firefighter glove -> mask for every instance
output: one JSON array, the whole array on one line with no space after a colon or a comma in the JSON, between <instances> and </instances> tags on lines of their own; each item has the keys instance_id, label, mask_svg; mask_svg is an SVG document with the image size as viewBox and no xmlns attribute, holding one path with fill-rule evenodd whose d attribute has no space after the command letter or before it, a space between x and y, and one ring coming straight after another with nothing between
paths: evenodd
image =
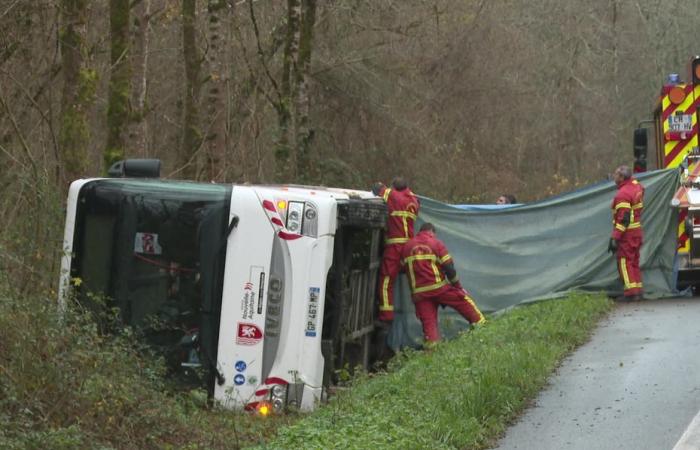
<instances>
[{"instance_id":1,"label":"firefighter glove","mask_svg":"<svg viewBox=\"0 0 700 450\"><path fill-rule=\"evenodd\" d=\"M609 241L608 250L609 253L616 253L618 249L618 244L617 240L611 237Z\"/></svg>"}]
</instances>

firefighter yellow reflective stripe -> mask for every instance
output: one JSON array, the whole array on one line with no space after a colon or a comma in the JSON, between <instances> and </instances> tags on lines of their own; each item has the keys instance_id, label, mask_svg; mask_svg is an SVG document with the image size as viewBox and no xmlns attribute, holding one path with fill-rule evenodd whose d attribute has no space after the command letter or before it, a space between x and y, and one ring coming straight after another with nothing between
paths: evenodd
<instances>
[{"instance_id":1,"label":"firefighter yellow reflective stripe","mask_svg":"<svg viewBox=\"0 0 700 450\"><path fill-rule=\"evenodd\" d=\"M447 254L441 258L440 259L441 264L443 264L452 259L451 255L449 254Z\"/></svg>"},{"instance_id":2,"label":"firefighter yellow reflective stripe","mask_svg":"<svg viewBox=\"0 0 700 450\"><path fill-rule=\"evenodd\" d=\"M630 281L629 278L627 267L627 263L626 258L622 257L621 259L620 257L620 270L623 280L624 285L626 290L631 289L635 288L634 287Z\"/></svg>"},{"instance_id":3,"label":"firefighter yellow reflective stripe","mask_svg":"<svg viewBox=\"0 0 700 450\"><path fill-rule=\"evenodd\" d=\"M641 209L643 206L643 202L639 202L641 203L632 204L631 207L633 209Z\"/></svg>"},{"instance_id":4,"label":"firefighter yellow reflective stripe","mask_svg":"<svg viewBox=\"0 0 700 450\"><path fill-rule=\"evenodd\" d=\"M641 223L637 222L633 223L632 223L626 228L629 229L634 229L639 228L641 227Z\"/></svg>"},{"instance_id":5,"label":"firefighter yellow reflective stripe","mask_svg":"<svg viewBox=\"0 0 700 450\"><path fill-rule=\"evenodd\" d=\"M390 277L386 275L382 281L382 297L379 308L380 311L393 311L393 306L389 302L389 289Z\"/></svg>"},{"instance_id":6,"label":"firefighter yellow reflective stripe","mask_svg":"<svg viewBox=\"0 0 700 450\"><path fill-rule=\"evenodd\" d=\"M405 217L409 218L416 219L416 214L413 213L409 211L394 211L389 214L392 216Z\"/></svg>"},{"instance_id":7,"label":"firefighter yellow reflective stripe","mask_svg":"<svg viewBox=\"0 0 700 450\"><path fill-rule=\"evenodd\" d=\"M385 242L387 244L404 243L408 241L410 239L408 238L393 238L389 239L386 239Z\"/></svg>"},{"instance_id":8,"label":"firefighter yellow reflective stripe","mask_svg":"<svg viewBox=\"0 0 700 450\"><path fill-rule=\"evenodd\" d=\"M414 294L426 292L434 290L446 285L448 281L444 280L441 280L443 281L434 284L417 288L414 288L413 292Z\"/></svg>"},{"instance_id":9,"label":"firefighter yellow reflective stripe","mask_svg":"<svg viewBox=\"0 0 700 450\"><path fill-rule=\"evenodd\" d=\"M623 232L627 229L622 225L622 224L616 223L615 226L616 229Z\"/></svg>"},{"instance_id":10,"label":"firefighter yellow reflective stripe","mask_svg":"<svg viewBox=\"0 0 700 450\"><path fill-rule=\"evenodd\" d=\"M411 287L412 293L415 289L415 285L416 287L415 280L415 274L412 261L407 260L408 266L408 271Z\"/></svg>"},{"instance_id":11,"label":"firefighter yellow reflective stripe","mask_svg":"<svg viewBox=\"0 0 700 450\"><path fill-rule=\"evenodd\" d=\"M482 313L481 312L478 308L473 300L470 296L465 294L464 299L465 301L469 303L477 314L478 314L479 318L475 323L478 324L484 323L486 320Z\"/></svg>"},{"instance_id":12,"label":"firefighter yellow reflective stripe","mask_svg":"<svg viewBox=\"0 0 700 450\"><path fill-rule=\"evenodd\" d=\"M620 202L615 205L615 210L617 210L621 208L631 208L631 204L628 202Z\"/></svg>"},{"instance_id":13,"label":"firefighter yellow reflective stripe","mask_svg":"<svg viewBox=\"0 0 700 450\"><path fill-rule=\"evenodd\" d=\"M424 260L437 261L437 256L433 254L417 254L419 255L414 255L406 257L405 260L407 262L412 262L418 260Z\"/></svg>"},{"instance_id":14,"label":"firefighter yellow reflective stripe","mask_svg":"<svg viewBox=\"0 0 700 450\"><path fill-rule=\"evenodd\" d=\"M387 203L391 190L390 188L386 188L383 196L383 200Z\"/></svg>"},{"instance_id":15,"label":"firefighter yellow reflective stripe","mask_svg":"<svg viewBox=\"0 0 700 450\"><path fill-rule=\"evenodd\" d=\"M409 234L408 227L408 223L406 217L403 217L402 219L404 232L404 236L408 236Z\"/></svg>"},{"instance_id":16,"label":"firefighter yellow reflective stripe","mask_svg":"<svg viewBox=\"0 0 700 450\"><path fill-rule=\"evenodd\" d=\"M437 266L434 261L432 262L431 263L431 267L433 271L435 277L435 281L437 282L439 282L443 279L442 278L441 274Z\"/></svg>"}]
</instances>

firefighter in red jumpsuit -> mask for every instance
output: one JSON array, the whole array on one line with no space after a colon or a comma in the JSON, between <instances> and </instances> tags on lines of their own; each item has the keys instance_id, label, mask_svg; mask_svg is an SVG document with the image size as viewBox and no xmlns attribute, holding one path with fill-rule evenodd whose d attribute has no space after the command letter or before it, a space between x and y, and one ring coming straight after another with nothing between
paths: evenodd
<instances>
[{"instance_id":1,"label":"firefighter in red jumpsuit","mask_svg":"<svg viewBox=\"0 0 700 450\"><path fill-rule=\"evenodd\" d=\"M613 229L609 244L608 251L616 254L619 274L624 286L624 295L617 300L634 301L641 300L643 292L642 277L639 265L640 252L643 241L643 234L641 224L643 205L644 188L637 180L633 178L631 169L627 166L619 166L614 173L614 180L619 188L612 202Z\"/></svg>"},{"instance_id":2,"label":"firefighter in red jumpsuit","mask_svg":"<svg viewBox=\"0 0 700 450\"><path fill-rule=\"evenodd\" d=\"M405 180L401 177L397 177L392 182L392 186L388 187L378 182L372 188L373 193L381 197L387 205L388 213L388 219L385 243L379 277L379 320L389 322L394 319L393 294L393 287L401 267L401 251L405 243L414 236L414 224L419 211L420 204L418 199L409 188Z\"/></svg>"},{"instance_id":3,"label":"firefighter in red jumpsuit","mask_svg":"<svg viewBox=\"0 0 700 450\"><path fill-rule=\"evenodd\" d=\"M421 226L419 233L405 245L402 251L402 261L403 269L408 273L417 318L421 321L426 341L433 342L441 340L438 325L438 305L451 306L472 324L481 324L485 322L485 318L469 294L461 285L456 273L452 259L443 243L435 235L435 227L430 223L426 223Z\"/></svg>"}]
</instances>

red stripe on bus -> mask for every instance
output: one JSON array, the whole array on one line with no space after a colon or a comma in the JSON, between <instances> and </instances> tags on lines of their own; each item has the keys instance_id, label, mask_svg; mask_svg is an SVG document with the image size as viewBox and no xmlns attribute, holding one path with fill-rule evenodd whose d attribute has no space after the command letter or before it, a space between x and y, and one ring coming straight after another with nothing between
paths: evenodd
<instances>
[{"instance_id":1,"label":"red stripe on bus","mask_svg":"<svg viewBox=\"0 0 700 450\"><path fill-rule=\"evenodd\" d=\"M277 212L274 205L271 201L267 200L264 200L263 203L263 207L269 211L273 212Z\"/></svg>"}]
</instances>

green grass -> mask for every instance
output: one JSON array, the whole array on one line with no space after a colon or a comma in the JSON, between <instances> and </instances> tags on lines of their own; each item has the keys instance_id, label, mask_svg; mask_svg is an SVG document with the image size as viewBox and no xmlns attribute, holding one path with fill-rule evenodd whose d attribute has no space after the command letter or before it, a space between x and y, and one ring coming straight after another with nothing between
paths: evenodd
<instances>
[{"instance_id":1,"label":"green grass","mask_svg":"<svg viewBox=\"0 0 700 450\"><path fill-rule=\"evenodd\" d=\"M520 308L492 319L486 326L442 344L429 353L411 351L400 354L391 361L386 373L360 376L353 380L353 388L312 414L265 418L207 407L203 392L185 393L174 390L163 379L163 362L151 358L128 331L112 337L100 334L90 313L74 307L62 319L52 295L21 296L6 279L0 279L0 449L142 448L231 449L259 445L275 448L481 448L501 433L528 400L536 394L563 356L586 339L601 315L610 308L610 302L602 296L574 295L562 300L544 302Z\"/></svg>"},{"instance_id":2,"label":"green grass","mask_svg":"<svg viewBox=\"0 0 700 450\"><path fill-rule=\"evenodd\" d=\"M547 379L564 356L577 346L585 342L601 316L611 308L611 302L603 295L574 294L564 299L543 302L518 308L492 319L486 326L464 334L453 341L442 343L429 353L406 352L394 359L387 374L357 380L353 389L339 396L326 407L282 430L266 448L325 449L335 448L352 449L470 449L485 448L504 431L506 427L545 384Z\"/></svg>"}]
</instances>

